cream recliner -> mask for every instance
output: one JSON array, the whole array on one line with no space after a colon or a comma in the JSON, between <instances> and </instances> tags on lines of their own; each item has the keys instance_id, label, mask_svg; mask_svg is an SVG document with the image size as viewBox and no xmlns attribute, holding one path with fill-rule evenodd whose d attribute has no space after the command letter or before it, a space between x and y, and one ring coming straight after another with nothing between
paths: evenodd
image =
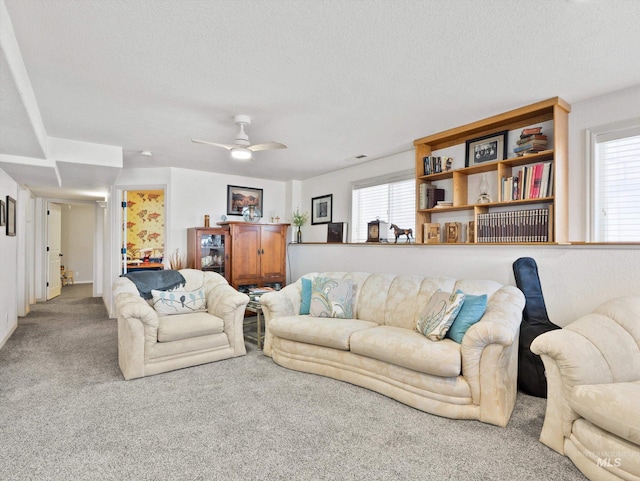
<instances>
[{"instance_id":1,"label":"cream recliner","mask_svg":"<svg viewBox=\"0 0 640 481\"><path fill-rule=\"evenodd\" d=\"M127 277L120 277L112 284L118 324L118 356L120 369L127 380L239 356L246 355L243 333L243 319L249 297L239 292L229 285L225 278L216 273L189 269L179 270L186 282L180 289L187 291L203 290L206 301L206 310L174 315L159 315L152 306L154 302L143 299L135 284Z\"/></svg>"},{"instance_id":2,"label":"cream recliner","mask_svg":"<svg viewBox=\"0 0 640 481\"><path fill-rule=\"evenodd\" d=\"M640 297L625 297L612 300L563 328L545 333L537 337L531 345L532 352L539 354L544 362L548 385L546 414L540 438L541 442L570 458L585 476L594 481L625 480L640 480Z\"/></svg>"}]
</instances>

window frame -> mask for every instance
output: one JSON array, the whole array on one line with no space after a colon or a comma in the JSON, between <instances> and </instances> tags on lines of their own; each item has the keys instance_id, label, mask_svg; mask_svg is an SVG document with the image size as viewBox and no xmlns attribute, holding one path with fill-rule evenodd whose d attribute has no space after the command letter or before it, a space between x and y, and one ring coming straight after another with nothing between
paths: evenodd
<instances>
[{"instance_id":1,"label":"window frame","mask_svg":"<svg viewBox=\"0 0 640 481\"><path fill-rule=\"evenodd\" d=\"M599 235L599 211L600 205L598 168L599 162L597 155L599 143L630 137L636 136L640 134L640 117L638 117L586 129L586 157L588 162L586 194L587 198L585 204L587 207L586 217L588 241L591 242L607 244L615 244L616 242L600 240Z\"/></svg>"},{"instance_id":2,"label":"window frame","mask_svg":"<svg viewBox=\"0 0 640 481\"><path fill-rule=\"evenodd\" d=\"M349 243L361 243L360 241L356 241L356 226L353 221L354 217L354 213L353 208L354 198L353 194L355 190L381 185L412 180L415 184L415 169L409 169L369 178L357 180L351 182L350 199L350 211L349 216L351 224L351 228L349 230ZM414 209L412 210L414 217L414 224L415 222L415 192L414 195Z\"/></svg>"}]
</instances>

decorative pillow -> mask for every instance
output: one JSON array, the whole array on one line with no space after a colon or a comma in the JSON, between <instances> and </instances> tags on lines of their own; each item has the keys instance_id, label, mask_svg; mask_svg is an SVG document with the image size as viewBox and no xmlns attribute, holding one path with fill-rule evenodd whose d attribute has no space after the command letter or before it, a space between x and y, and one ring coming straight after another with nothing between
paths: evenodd
<instances>
[{"instance_id":1,"label":"decorative pillow","mask_svg":"<svg viewBox=\"0 0 640 481\"><path fill-rule=\"evenodd\" d=\"M461 308L463 304L465 297L464 293L459 290L451 294L438 290L433 294L423 312L417 322L416 329L432 341L438 341L443 339Z\"/></svg>"},{"instance_id":2,"label":"decorative pillow","mask_svg":"<svg viewBox=\"0 0 640 481\"><path fill-rule=\"evenodd\" d=\"M313 282L312 288L310 308L310 316L321 317L342 318L349 319L353 318L353 296L354 289L353 280L335 279L320 277L316 277Z\"/></svg>"},{"instance_id":3,"label":"decorative pillow","mask_svg":"<svg viewBox=\"0 0 640 481\"><path fill-rule=\"evenodd\" d=\"M153 306L157 313L162 316L177 314L183 314L198 311L206 310L206 301L204 289L200 288L192 291L178 290L167 291L151 290L152 294Z\"/></svg>"},{"instance_id":4,"label":"decorative pillow","mask_svg":"<svg viewBox=\"0 0 640 481\"><path fill-rule=\"evenodd\" d=\"M310 312L311 297L312 289L312 280L307 278L302 278L301 281L302 285L301 296L302 300L301 301L300 311L299 314L302 315L309 314Z\"/></svg>"},{"instance_id":5,"label":"decorative pillow","mask_svg":"<svg viewBox=\"0 0 640 481\"><path fill-rule=\"evenodd\" d=\"M463 305L450 328L446 336L459 343L461 343L465 333L471 326L479 321L486 311L487 303L487 295L465 295Z\"/></svg>"}]
</instances>

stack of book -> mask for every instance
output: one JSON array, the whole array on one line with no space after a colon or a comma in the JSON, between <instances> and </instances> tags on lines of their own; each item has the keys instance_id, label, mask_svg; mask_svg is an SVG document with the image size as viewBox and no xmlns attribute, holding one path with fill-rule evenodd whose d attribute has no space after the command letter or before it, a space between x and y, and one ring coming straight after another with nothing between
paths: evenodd
<instances>
[{"instance_id":1,"label":"stack of book","mask_svg":"<svg viewBox=\"0 0 640 481\"><path fill-rule=\"evenodd\" d=\"M502 200L506 201L543 198L553 196L553 165L552 161L547 161L524 166L518 170L514 169L513 176L501 178Z\"/></svg>"},{"instance_id":2,"label":"stack of book","mask_svg":"<svg viewBox=\"0 0 640 481\"><path fill-rule=\"evenodd\" d=\"M477 243L517 243L548 242L552 241L550 230L550 212L549 208L534 209L502 212L491 212L477 215Z\"/></svg>"},{"instance_id":3,"label":"stack of book","mask_svg":"<svg viewBox=\"0 0 640 481\"><path fill-rule=\"evenodd\" d=\"M437 202L444 200L444 189L437 188L434 184L421 183L419 187L419 209L430 209L435 207Z\"/></svg>"},{"instance_id":4,"label":"stack of book","mask_svg":"<svg viewBox=\"0 0 640 481\"><path fill-rule=\"evenodd\" d=\"M520 138L517 142L517 146L513 149L517 156L522 156L526 154L541 152L547 149L548 141L547 136L542 134L542 127L532 127L530 128L526 128L522 130Z\"/></svg>"}]
</instances>

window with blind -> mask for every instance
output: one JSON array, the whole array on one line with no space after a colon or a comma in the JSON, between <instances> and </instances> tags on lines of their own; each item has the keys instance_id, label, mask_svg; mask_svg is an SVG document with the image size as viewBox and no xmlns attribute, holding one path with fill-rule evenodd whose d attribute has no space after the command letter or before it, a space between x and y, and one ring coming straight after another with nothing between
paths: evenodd
<instances>
[{"instance_id":1,"label":"window with blind","mask_svg":"<svg viewBox=\"0 0 640 481\"><path fill-rule=\"evenodd\" d=\"M401 228L411 228L415 233L415 180L413 171L408 171L391 176L387 176L354 183L352 189L352 225L351 242L366 242L368 223L377 219L384 222L396 224Z\"/></svg>"},{"instance_id":2,"label":"window with blind","mask_svg":"<svg viewBox=\"0 0 640 481\"><path fill-rule=\"evenodd\" d=\"M592 169L592 240L598 242L640 242L640 118L633 121L598 129L591 132Z\"/></svg>"}]
</instances>

